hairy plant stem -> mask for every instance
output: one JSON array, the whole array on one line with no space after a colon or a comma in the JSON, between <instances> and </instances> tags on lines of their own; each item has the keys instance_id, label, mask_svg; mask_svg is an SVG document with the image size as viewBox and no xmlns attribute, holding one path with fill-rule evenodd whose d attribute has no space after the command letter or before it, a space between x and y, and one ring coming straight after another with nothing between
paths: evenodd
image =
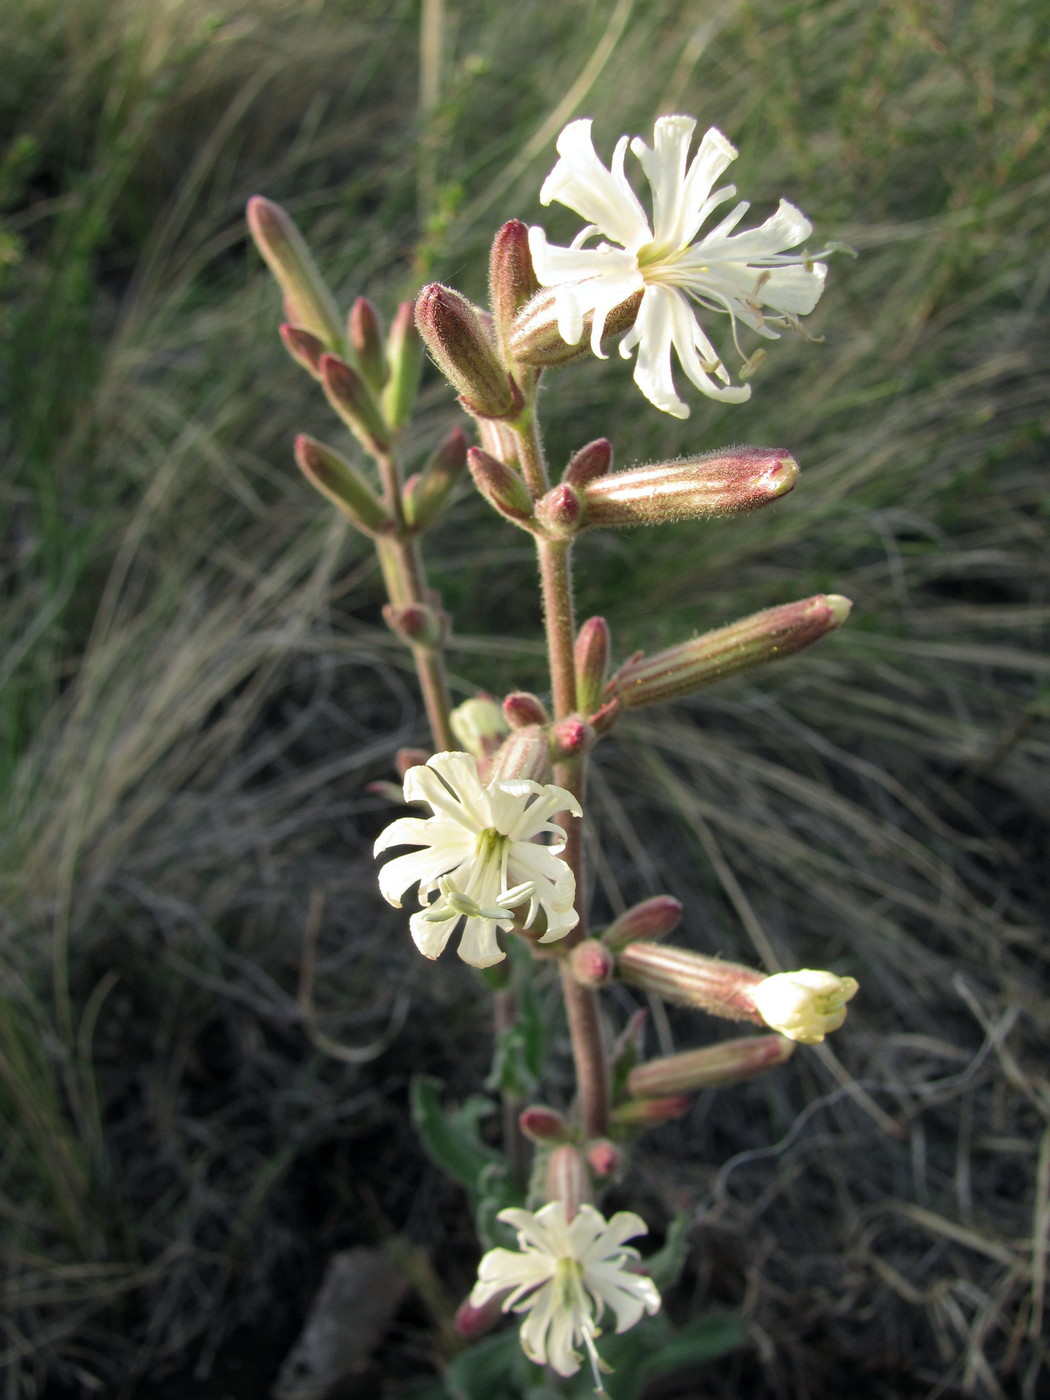
<instances>
[{"instance_id":1,"label":"hairy plant stem","mask_svg":"<svg viewBox=\"0 0 1050 1400\"><path fill-rule=\"evenodd\" d=\"M575 628L570 541L537 537L537 546L555 721L569 717L577 708L574 654ZM576 982L567 960L561 962L562 985L573 1052L582 1125L587 1138L608 1134L609 1106L609 1079L596 992ZM534 497L548 490L549 480L534 413L530 407L515 426L523 475ZM569 948L586 937L585 876L581 820L566 813L559 820L567 835L563 858L574 872L579 923L563 942ZM586 778L586 758L581 756L555 763L554 780L584 803Z\"/></svg>"},{"instance_id":2,"label":"hairy plant stem","mask_svg":"<svg viewBox=\"0 0 1050 1400\"><path fill-rule=\"evenodd\" d=\"M416 604L428 606L428 589L418 538L409 531L404 514L400 467L393 453L384 453L376 458L384 490L384 499L395 526L395 535L375 541L388 597L394 606L400 608ZM435 749L440 752L455 749L455 743L450 724L451 701L443 655L437 647L411 645L411 651Z\"/></svg>"}]
</instances>

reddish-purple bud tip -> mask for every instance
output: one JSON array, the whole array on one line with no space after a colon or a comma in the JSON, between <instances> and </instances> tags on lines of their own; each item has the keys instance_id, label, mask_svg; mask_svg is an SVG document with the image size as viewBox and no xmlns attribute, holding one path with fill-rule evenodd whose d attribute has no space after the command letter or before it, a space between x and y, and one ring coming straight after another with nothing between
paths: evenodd
<instances>
[{"instance_id":1,"label":"reddish-purple bud tip","mask_svg":"<svg viewBox=\"0 0 1050 1400\"><path fill-rule=\"evenodd\" d=\"M556 1110L543 1105L530 1105L519 1114L519 1125L526 1137L540 1145L559 1145L568 1142L571 1136L568 1125L563 1115Z\"/></svg>"},{"instance_id":2,"label":"reddish-purple bud tip","mask_svg":"<svg viewBox=\"0 0 1050 1400\"><path fill-rule=\"evenodd\" d=\"M527 726L547 724L549 719L547 712L541 701L533 694L526 692L513 692L503 699L503 713L508 724L516 730Z\"/></svg>"},{"instance_id":3,"label":"reddish-purple bud tip","mask_svg":"<svg viewBox=\"0 0 1050 1400\"><path fill-rule=\"evenodd\" d=\"M613 454L611 445L607 439L599 438L587 444L571 457L563 477L563 482L578 489L583 489L589 482L605 475L611 470Z\"/></svg>"}]
</instances>

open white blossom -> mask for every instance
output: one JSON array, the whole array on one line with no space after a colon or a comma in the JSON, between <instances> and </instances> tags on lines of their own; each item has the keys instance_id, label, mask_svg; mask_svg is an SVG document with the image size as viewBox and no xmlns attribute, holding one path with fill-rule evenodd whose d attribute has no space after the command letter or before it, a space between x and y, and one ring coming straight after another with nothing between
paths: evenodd
<instances>
[{"instance_id":1,"label":"open white blossom","mask_svg":"<svg viewBox=\"0 0 1050 1400\"><path fill-rule=\"evenodd\" d=\"M853 977L840 977L828 971L802 969L770 976L748 990L750 999L767 1025L789 1039L804 1044L817 1044L823 1041L826 1034L841 1027L846 1017L846 1004L858 991L858 983Z\"/></svg>"},{"instance_id":2,"label":"open white blossom","mask_svg":"<svg viewBox=\"0 0 1050 1400\"><path fill-rule=\"evenodd\" d=\"M568 247L548 244L543 228L530 228L528 240L539 284L554 289L559 333L568 344L580 343L586 314L593 313L590 348L602 357L601 340L609 312L638 292L643 293L635 322L619 346L624 358L637 346L634 380L654 405L675 417L686 418L690 410L677 396L672 373L672 347L690 381L707 396L737 403L750 397L749 385L731 385L729 372L697 319L696 309L728 313L734 325L738 319L766 338L777 338L776 326L791 325L813 309L823 289L827 267L804 253L786 254L811 235L812 225L798 209L782 199L776 212L758 228L734 232L750 205L743 200L700 238L697 233L713 211L736 194L735 186L713 187L738 152L716 128L708 129L688 166L687 160L696 122L687 116L666 116L656 120L652 149L639 138L620 137L609 169L604 166L593 149L590 119L572 121L556 141L560 158L541 188L541 203L561 202L589 221ZM623 169L628 145L640 162L652 191L652 226ZM595 233L611 240L584 247Z\"/></svg>"},{"instance_id":3,"label":"open white blossom","mask_svg":"<svg viewBox=\"0 0 1050 1400\"><path fill-rule=\"evenodd\" d=\"M410 928L417 947L427 958L438 958L461 919L466 918L458 955L473 966L486 967L505 958L496 938L496 928L511 929L522 906L528 906L524 927L531 927L542 909L547 928L538 941L545 944L561 938L576 925L574 875L558 854L564 847L565 833L549 819L563 809L582 816L577 798L562 788L521 778L482 784L474 758L465 753L447 752L433 755L426 764L409 769L404 780L405 801L425 801L434 812L430 818L401 817L383 831L374 845L376 854L396 845L415 845L425 848L390 860L378 872L381 894L397 908L406 890L418 881L421 910L410 917ZM547 833L555 838L549 845L537 844L533 838Z\"/></svg>"},{"instance_id":4,"label":"open white blossom","mask_svg":"<svg viewBox=\"0 0 1050 1400\"><path fill-rule=\"evenodd\" d=\"M629 1265L639 1254L624 1242L648 1231L641 1217L629 1212L618 1212L608 1223L595 1207L584 1203L570 1222L563 1201L553 1201L535 1213L513 1207L501 1211L498 1218L518 1230L518 1252L497 1247L481 1258L478 1279L469 1300L476 1307L505 1292L501 1309L526 1314L519 1333L523 1350L532 1362L551 1365L562 1377L576 1374L583 1358L574 1348L582 1343L596 1372L603 1368L593 1341L601 1333L598 1324L607 1306L615 1313L617 1334L634 1326L645 1313L656 1313L662 1302L653 1280L629 1271Z\"/></svg>"}]
</instances>

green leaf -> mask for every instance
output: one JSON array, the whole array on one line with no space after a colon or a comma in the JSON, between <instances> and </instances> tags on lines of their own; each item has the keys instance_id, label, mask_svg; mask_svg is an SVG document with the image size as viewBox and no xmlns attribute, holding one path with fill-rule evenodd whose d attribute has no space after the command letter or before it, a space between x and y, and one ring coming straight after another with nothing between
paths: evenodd
<instances>
[{"instance_id":1,"label":"green leaf","mask_svg":"<svg viewBox=\"0 0 1050 1400\"><path fill-rule=\"evenodd\" d=\"M517 1328L509 1328L475 1343L455 1358L445 1374L445 1386L450 1400L498 1400L517 1400L522 1394L522 1364L529 1366L521 1350Z\"/></svg>"},{"instance_id":2,"label":"green leaf","mask_svg":"<svg viewBox=\"0 0 1050 1400\"><path fill-rule=\"evenodd\" d=\"M477 1134L477 1123L483 1113L492 1110L489 1101L473 1095L458 1110L446 1111L440 1101L442 1082L430 1076L415 1076L410 1087L410 1100L413 1123L429 1156L468 1191L473 1205L478 1203L480 1174L489 1166L503 1164L500 1154L482 1142Z\"/></svg>"},{"instance_id":3,"label":"green leaf","mask_svg":"<svg viewBox=\"0 0 1050 1400\"><path fill-rule=\"evenodd\" d=\"M670 1222L663 1247L645 1260L645 1269L662 1295L677 1283L685 1263L688 1251L687 1237L689 1226L689 1214L681 1212Z\"/></svg>"},{"instance_id":4,"label":"green leaf","mask_svg":"<svg viewBox=\"0 0 1050 1400\"><path fill-rule=\"evenodd\" d=\"M676 1330L671 1339L649 1356L645 1369L645 1376L647 1380L704 1363L739 1348L746 1340L746 1330L740 1317L730 1312L711 1312Z\"/></svg>"}]
</instances>

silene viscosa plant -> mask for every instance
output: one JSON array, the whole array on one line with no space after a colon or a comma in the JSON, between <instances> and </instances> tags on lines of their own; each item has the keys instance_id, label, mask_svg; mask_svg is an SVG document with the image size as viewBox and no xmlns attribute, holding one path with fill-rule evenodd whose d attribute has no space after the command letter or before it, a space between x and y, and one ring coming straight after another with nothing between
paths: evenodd
<instances>
[{"instance_id":1,"label":"silene viscosa plant","mask_svg":"<svg viewBox=\"0 0 1050 1400\"><path fill-rule=\"evenodd\" d=\"M651 655L637 654L617 666L606 620L575 618L572 572L573 541L585 530L716 518L759 509L793 489L799 468L785 450L740 446L617 471L607 439L581 444L555 480L544 450L538 415L540 378L618 340L643 396L660 411L687 419L675 368L704 396L743 405L762 352L744 354L741 333L771 340L813 309L824 287L827 252L799 251L813 230L803 213L785 201L759 226L741 228L749 206L721 178L737 153L720 131L707 130L694 151L695 120L674 115L657 119L651 142L622 136L607 167L594 151L589 120L568 124L540 199L565 204L586 222L567 248L550 244L543 229L511 220L496 233L490 257L490 308L480 309L452 288L433 283L397 310L387 334L372 303L358 297L345 324L295 226L281 208L259 197L249 203L251 233L285 294L284 345L315 379L358 446L352 455L302 435L295 456L303 473L376 548L389 599L383 616L413 657L430 726L431 747L397 754L405 801L424 813L395 818L376 841L376 854L407 847L380 866L379 891L396 908L415 889L409 932L423 956L435 959L449 946L483 975L496 997L499 1032L490 1082L503 1098L503 1152L477 1138L474 1115L445 1108L435 1080L418 1078L414 1114L430 1153L466 1186L485 1253L455 1325L470 1344L448 1369L448 1394L491 1396L494 1374L509 1396L583 1384L600 1396L615 1352L614 1396L622 1400L668 1367L704 1357L738 1339L696 1323L673 1332L660 1306L684 1259L680 1228L648 1259L627 1243L648 1233L638 1214L603 1215L599 1204L638 1134L687 1111L696 1092L766 1074L842 1025L857 982L824 970L765 973L667 943L684 910L669 894L646 899L603 929L588 929L583 863L588 757L625 711L655 705L804 649L844 623L850 603L822 594L759 612ZM466 472L497 514L533 537L539 565L550 677L549 695L513 692L498 703L485 694L452 708L442 651L450 623L427 583L420 545ZM640 1016L615 1035L600 993L615 981L761 1030L648 1061L642 1057ZM456 428L406 480L397 444L413 407L424 346L458 395L477 441ZM533 987L557 963L576 1076L571 1102L541 1103L550 1034ZM650 187L647 204L624 168L630 151ZM506 1312L521 1317L520 1332L488 1334Z\"/></svg>"}]
</instances>

